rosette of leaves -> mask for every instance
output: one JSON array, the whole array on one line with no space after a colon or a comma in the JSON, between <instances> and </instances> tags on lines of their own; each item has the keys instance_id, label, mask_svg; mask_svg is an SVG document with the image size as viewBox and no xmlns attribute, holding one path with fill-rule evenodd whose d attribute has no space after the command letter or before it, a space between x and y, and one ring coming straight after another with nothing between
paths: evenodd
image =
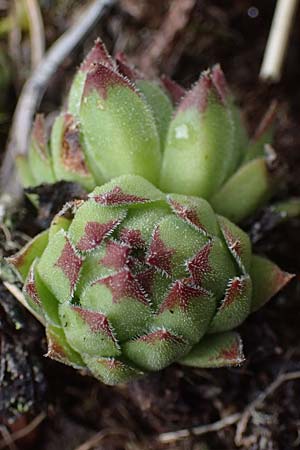
<instances>
[{"instance_id":1,"label":"rosette of leaves","mask_svg":"<svg viewBox=\"0 0 300 450\"><path fill-rule=\"evenodd\" d=\"M165 77L160 80L150 80L129 65L123 55L118 55L115 60L111 58L102 42L98 40L78 70L70 89L67 109L55 119L49 138L43 116L37 115L33 128L28 156L19 156L17 160L20 176L25 187L63 180L77 182L89 191L116 177L126 174L140 175L165 192L197 196L207 199L217 212L237 222L250 215L270 197L276 184L276 179L270 170L270 162L265 150L265 143L270 142L272 117L263 122L253 139L249 138L242 121L241 114L228 87L221 68L217 65L203 73L193 87L187 91L173 81Z\"/></svg>"},{"instance_id":2,"label":"rosette of leaves","mask_svg":"<svg viewBox=\"0 0 300 450\"><path fill-rule=\"evenodd\" d=\"M217 215L205 199L179 194L165 194L144 178L136 175L122 175L95 189L86 200L76 201L68 205L54 219L50 228L34 238L30 243L10 260L17 269L24 283L24 292L29 308L45 324L48 341L48 356L75 367L87 370L97 378L108 384L127 382L148 372L160 370L174 362L203 368L239 365L244 359L240 337L233 329L240 325L250 313L258 309L289 281L291 275L283 272L271 261L253 254L248 235L225 217Z\"/></svg>"}]
</instances>

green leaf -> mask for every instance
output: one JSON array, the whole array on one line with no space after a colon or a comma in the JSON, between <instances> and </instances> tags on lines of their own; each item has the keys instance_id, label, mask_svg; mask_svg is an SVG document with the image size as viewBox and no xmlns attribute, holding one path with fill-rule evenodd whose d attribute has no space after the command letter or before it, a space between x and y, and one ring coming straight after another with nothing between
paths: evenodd
<instances>
[{"instance_id":1,"label":"green leaf","mask_svg":"<svg viewBox=\"0 0 300 450\"><path fill-rule=\"evenodd\" d=\"M160 370L174 362L185 355L190 350L191 346L181 337L176 335L165 329L157 329L133 340L131 340L122 345L122 351L125 356L136 365L141 368L150 371L155 371Z\"/></svg>"},{"instance_id":2,"label":"green leaf","mask_svg":"<svg viewBox=\"0 0 300 450\"><path fill-rule=\"evenodd\" d=\"M136 85L138 89L144 96L146 101L153 113L153 114L160 140L160 145L161 151L163 154L167 134L173 111L173 107L171 102L168 96L164 92L161 88L159 84L153 81L143 80L136 81Z\"/></svg>"},{"instance_id":3,"label":"green leaf","mask_svg":"<svg viewBox=\"0 0 300 450\"><path fill-rule=\"evenodd\" d=\"M224 331L228 331L235 328L244 322L244 321L250 313L251 308L252 288L252 283L249 276L244 276L240 277L236 277L230 280L229 280L225 295L209 327L209 333L219 333Z\"/></svg>"},{"instance_id":4,"label":"green leaf","mask_svg":"<svg viewBox=\"0 0 300 450\"><path fill-rule=\"evenodd\" d=\"M48 344L48 351L46 356L50 358L78 369L85 368L85 364L82 359L80 355L70 346L67 340L63 328L48 324L46 327L46 331Z\"/></svg>"},{"instance_id":5,"label":"green leaf","mask_svg":"<svg viewBox=\"0 0 300 450\"><path fill-rule=\"evenodd\" d=\"M141 96L125 78L106 66L99 64L88 72L81 104L80 119L85 137L86 151L88 161L98 165L106 180L125 174L135 174L140 175L154 183L158 182L160 163L160 149L159 139L152 113Z\"/></svg>"},{"instance_id":6,"label":"green leaf","mask_svg":"<svg viewBox=\"0 0 300 450\"><path fill-rule=\"evenodd\" d=\"M224 332L218 334L207 336L202 339L199 344L196 344L188 355L184 357L179 361L182 365L200 368L213 368L233 366L237 366L243 364L244 358L242 343L240 337L236 332Z\"/></svg>"},{"instance_id":7,"label":"green leaf","mask_svg":"<svg viewBox=\"0 0 300 450\"><path fill-rule=\"evenodd\" d=\"M52 238L42 255L38 264L38 270L42 280L48 288L57 299L61 303L68 301L73 297L74 291L78 282L83 260L82 256L78 254L63 230L59 230Z\"/></svg>"},{"instance_id":8,"label":"green leaf","mask_svg":"<svg viewBox=\"0 0 300 450\"><path fill-rule=\"evenodd\" d=\"M23 290L27 301L30 307L32 308L43 317L45 316L46 320L56 326L61 326L60 320L58 314L58 301L48 289L42 281L37 270L38 257L33 263L30 270L29 274L25 282Z\"/></svg>"},{"instance_id":9,"label":"green leaf","mask_svg":"<svg viewBox=\"0 0 300 450\"><path fill-rule=\"evenodd\" d=\"M170 290L167 294L159 309L153 322L155 327L165 327L177 335L182 336L188 342L192 344L198 343L207 330L216 309L216 302L214 296L209 292L181 281L176 281L172 286Z\"/></svg>"},{"instance_id":10,"label":"green leaf","mask_svg":"<svg viewBox=\"0 0 300 450\"><path fill-rule=\"evenodd\" d=\"M253 255L251 265L250 274L253 284L253 295L251 308L252 312L258 310L266 303L279 291L295 276L283 271L274 263L268 259L257 255Z\"/></svg>"},{"instance_id":11,"label":"green leaf","mask_svg":"<svg viewBox=\"0 0 300 450\"><path fill-rule=\"evenodd\" d=\"M235 223L238 223L252 214L268 200L273 192L275 179L272 179L265 159L259 158L251 161L239 168L232 176L211 199L211 204L215 211Z\"/></svg>"},{"instance_id":12,"label":"green leaf","mask_svg":"<svg viewBox=\"0 0 300 450\"><path fill-rule=\"evenodd\" d=\"M17 253L11 257L7 258L7 261L15 267L24 283L29 273L31 265L36 258L41 256L47 245L48 244L49 230L46 230L41 233L37 235Z\"/></svg>"},{"instance_id":13,"label":"green leaf","mask_svg":"<svg viewBox=\"0 0 300 450\"><path fill-rule=\"evenodd\" d=\"M224 182L232 169L233 157L233 123L230 113L217 92L213 84L209 73L204 73L191 91L187 93L179 105L175 116L171 122L167 139L162 165L160 185L163 191L198 196L208 199Z\"/></svg>"},{"instance_id":14,"label":"green leaf","mask_svg":"<svg viewBox=\"0 0 300 450\"><path fill-rule=\"evenodd\" d=\"M141 370L134 367L127 362L120 359L114 358L90 357L84 354L84 360L88 367L95 377L103 382L108 385L114 385L122 383L126 383L140 377L145 374Z\"/></svg>"},{"instance_id":15,"label":"green leaf","mask_svg":"<svg viewBox=\"0 0 300 450\"><path fill-rule=\"evenodd\" d=\"M106 48L103 42L98 38L90 51L87 55L82 63L79 68L74 78L70 89L68 101L68 111L77 118L79 117L81 100L83 92L87 74L91 67L96 64L101 63L110 67L114 69L116 66L112 59L108 53Z\"/></svg>"},{"instance_id":16,"label":"green leaf","mask_svg":"<svg viewBox=\"0 0 300 450\"><path fill-rule=\"evenodd\" d=\"M86 354L90 356L97 356L112 357L117 356L121 353L113 331L109 322L105 315L99 312L91 311L67 302L59 306L59 312L61 321L68 343L80 354Z\"/></svg>"}]
</instances>

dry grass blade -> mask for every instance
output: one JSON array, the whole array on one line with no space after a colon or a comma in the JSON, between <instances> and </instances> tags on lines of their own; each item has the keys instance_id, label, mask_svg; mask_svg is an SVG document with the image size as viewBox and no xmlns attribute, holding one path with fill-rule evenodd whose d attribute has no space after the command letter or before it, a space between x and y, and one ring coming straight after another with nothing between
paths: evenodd
<instances>
[{"instance_id":1,"label":"dry grass blade","mask_svg":"<svg viewBox=\"0 0 300 450\"><path fill-rule=\"evenodd\" d=\"M298 0L278 0L276 7L269 37L267 44L263 61L260 73L260 78L263 80L269 80L275 82L280 81L282 68L287 49L290 33L298 4Z\"/></svg>"},{"instance_id":2,"label":"dry grass blade","mask_svg":"<svg viewBox=\"0 0 300 450\"><path fill-rule=\"evenodd\" d=\"M43 20L38 0L26 0L26 4L27 12L29 20L30 33L31 53L31 66L33 70L41 61L43 57L45 49L45 36Z\"/></svg>"}]
</instances>

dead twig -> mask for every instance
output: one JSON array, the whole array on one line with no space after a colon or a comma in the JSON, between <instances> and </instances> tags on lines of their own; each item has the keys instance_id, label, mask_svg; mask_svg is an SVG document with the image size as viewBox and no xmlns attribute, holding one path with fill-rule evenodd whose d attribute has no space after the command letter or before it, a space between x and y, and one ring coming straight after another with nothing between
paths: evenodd
<instances>
[{"instance_id":1,"label":"dead twig","mask_svg":"<svg viewBox=\"0 0 300 450\"><path fill-rule=\"evenodd\" d=\"M32 69L36 68L41 61L43 57L45 50L45 36L43 20L38 0L26 0L26 5L29 22L29 26L31 50L31 67Z\"/></svg>"},{"instance_id":2,"label":"dead twig","mask_svg":"<svg viewBox=\"0 0 300 450\"><path fill-rule=\"evenodd\" d=\"M211 432L219 431L231 425L237 424L235 442L237 446L243 445L243 434L245 431L250 418L257 408L262 405L266 398L272 394L285 382L298 379L300 378L300 371L296 371L280 374L279 374L277 378L246 407L243 412L230 415L210 424L189 428L191 429L183 429L176 431L163 433L158 436L158 441L164 444L171 443L188 437L204 435Z\"/></svg>"},{"instance_id":3,"label":"dead twig","mask_svg":"<svg viewBox=\"0 0 300 450\"><path fill-rule=\"evenodd\" d=\"M113 4L117 0L95 0L81 16L80 19L55 42L45 55L23 87L14 115L8 143L0 175L0 192L9 193L11 197L19 198L21 192L21 188L18 182L14 165L16 154L26 154L28 145L28 140L34 114L38 107L51 77L55 72L59 66L69 54L78 44L95 24L103 13L105 7Z\"/></svg>"},{"instance_id":4,"label":"dead twig","mask_svg":"<svg viewBox=\"0 0 300 450\"><path fill-rule=\"evenodd\" d=\"M14 444L16 441L25 437L34 431L46 417L46 413L45 412L41 412L38 416L33 419L29 424L20 430L17 431L13 433L9 433L5 427L5 432L3 427L0 428L0 432L3 436L3 440L0 441L0 450L4 449L8 447L12 450L17 450L17 448L15 444Z\"/></svg>"}]
</instances>

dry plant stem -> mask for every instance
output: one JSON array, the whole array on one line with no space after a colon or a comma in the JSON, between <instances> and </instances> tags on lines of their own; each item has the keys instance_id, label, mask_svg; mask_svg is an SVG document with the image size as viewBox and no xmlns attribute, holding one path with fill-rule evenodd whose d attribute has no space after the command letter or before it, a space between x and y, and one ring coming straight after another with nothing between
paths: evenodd
<instances>
[{"instance_id":1,"label":"dry plant stem","mask_svg":"<svg viewBox=\"0 0 300 450\"><path fill-rule=\"evenodd\" d=\"M29 424L20 430L11 434L7 431L7 428L4 432L4 428L0 428L0 432L3 435L4 439L0 441L0 450L7 448L9 448L13 450L17 450L17 448L14 442L28 435L35 430L46 417L46 413L42 412L39 415L33 419Z\"/></svg>"},{"instance_id":2,"label":"dry plant stem","mask_svg":"<svg viewBox=\"0 0 300 450\"><path fill-rule=\"evenodd\" d=\"M45 36L43 20L39 4L37 0L26 0L26 4L27 12L29 20L30 32L31 54L31 65L32 69L36 68L42 59L44 54L45 48Z\"/></svg>"},{"instance_id":3,"label":"dry plant stem","mask_svg":"<svg viewBox=\"0 0 300 450\"><path fill-rule=\"evenodd\" d=\"M51 77L70 52L73 50L100 18L104 11L105 7L113 4L117 0L95 0L87 9L85 13L81 15L80 19L53 44L25 84L22 90L14 115L7 148L0 175L0 191L3 193L8 193L17 199L21 193L21 187L18 182L14 165L14 161L17 154L26 154L28 145L28 140L31 128L33 116L39 105Z\"/></svg>"},{"instance_id":4,"label":"dry plant stem","mask_svg":"<svg viewBox=\"0 0 300 450\"><path fill-rule=\"evenodd\" d=\"M177 441L194 435L199 436L212 432L219 431L233 424L237 424L237 428L235 440L236 445L239 446L243 445L243 433L245 432L249 419L257 407L261 406L268 396L272 394L285 382L300 379L300 371L296 371L292 372L279 374L275 380L245 408L243 412L233 414L213 423L188 429L184 429L172 432L163 433L158 436L158 442L165 444Z\"/></svg>"},{"instance_id":5,"label":"dry plant stem","mask_svg":"<svg viewBox=\"0 0 300 450\"><path fill-rule=\"evenodd\" d=\"M8 282L4 281L3 280L3 284L10 293L27 309L43 326L47 326L44 320L32 309L26 301L23 294L21 290L14 285Z\"/></svg>"},{"instance_id":6,"label":"dry plant stem","mask_svg":"<svg viewBox=\"0 0 300 450\"><path fill-rule=\"evenodd\" d=\"M278 0L277 3L271 28L260 73L260 78L263 80L269 80L275 82L280 81L283 63L286 53L290 33L296 11L298 0Z\"/></svg>"}]
</instances>

